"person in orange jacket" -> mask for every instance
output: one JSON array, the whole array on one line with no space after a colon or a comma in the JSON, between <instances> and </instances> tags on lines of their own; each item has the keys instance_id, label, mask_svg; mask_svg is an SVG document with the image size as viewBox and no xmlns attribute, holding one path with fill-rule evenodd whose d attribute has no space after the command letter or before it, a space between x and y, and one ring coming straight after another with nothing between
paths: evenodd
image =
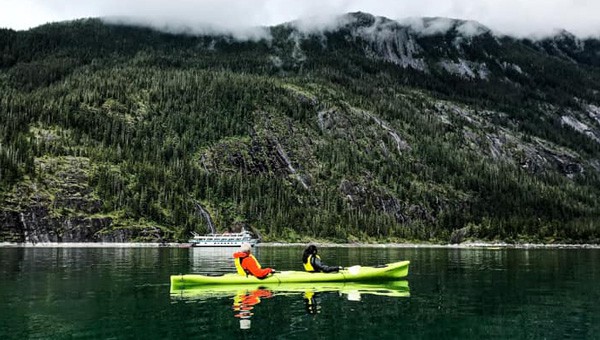
<instances>
[{"instance_id":1,"label":"person in orange jacket","mask_svg":"<svg viewBox=\"0 0 600 340\"><path fill-rule=\"evenodd\" d=\"M234 261L238 274L245 276L252 275L260 279L266 278L269 274L275 273L275 270L271 268L262 268L258 261L251 253L251 245L248 243L243 243L240 248L240 251L233 254Z\"/></svg>"}]
</instances>

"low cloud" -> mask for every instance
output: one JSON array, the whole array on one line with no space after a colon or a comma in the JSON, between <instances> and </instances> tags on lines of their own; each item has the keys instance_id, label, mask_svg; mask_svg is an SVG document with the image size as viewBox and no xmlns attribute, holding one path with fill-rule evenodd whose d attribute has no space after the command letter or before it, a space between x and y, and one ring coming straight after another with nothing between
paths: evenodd
<instances>
[{"instance_id":1,"label":"low cloud","mask_svg":"<svg viewBox=\"0 0 600 340\"><path fill-rule=\"evenodd\" d=\"M247 41L271 40L270 30L265 26L254 26L232 25L226 26L221 24L200 22L186 22L181 20L163 17L161 18L156 17L154 18L134 16L124 17L126 16L108 16L101 19L108 24L122 24L138 26L150 27L160 31L176 34L201 35L228 35L238 40Z\"/></svg>"},{"instance_id":2,"label":"low cloud","mask_svg":"<svg viewBox=\"0 0 600 340\"><path fill-rule=\"evenodd\" d=\"M421 34L426 35L431 35L442 34L446 33L450 29L451 29L454 24L454 20L446 18L437 18L428 22L426 20L426 24L424 28L421 32Z\"/></svg>"},{"instance_id":3,"label":"low cloud","mask_svg":"<svg viewBox=\"0 0 600 340\"><path fill-rule=\"evenodd\" d=\"M480 35L488 31L488 29L484 26L477 22L473 21L466 21L457 27L457 31L464 36L470 37Z\"/></svg>"},{"instance_id":4,"label":"low cloud","mask_svg":"<svg viewBox=\"0 0 600 340\"><path fill-rule=\"evenodd\" d=\"M325 32L329 31L333 31L340 27L344 26L353 22L352 18L348 15L328 14L326 15L322 15L307 17L300 18L289 23L291 25L302 33L307 34Z\"/></svg>"},{"instance_id":5,"label":"low cloud","mask_svg":"<svg viewBox=\"0 0 600 340\"><path fill-rule=\"evenodd\" d=\"M242 39L260 39L265 37L265 31L256 27L269 26L304 18L295 23L305 32L336 28L341 13L360 11L395 19L414 17L441 17L476 21L488 27L497 33L520 37L547 36L556 33L558 29L565 29L580 37L600 36L600 21L596 18L600 10L600 1L580 0L423 0L416 1L402 0L301 0L204 0L200 1L186 0L87 0L83 1L63 0L3 0L0 16L0 27L9 27L17 29L25 29L52 21L68 20L84 17L100 17L119 18L121 23L125 17L130 23L141 24L175 32L182 31L195 34L212 33L227 33ZM448 22L438 21L432 26L422 27L432 32L444 30ZM477 34L477 25L468 25L462 28L465 32Z\"/></svg>"}]
</instances>

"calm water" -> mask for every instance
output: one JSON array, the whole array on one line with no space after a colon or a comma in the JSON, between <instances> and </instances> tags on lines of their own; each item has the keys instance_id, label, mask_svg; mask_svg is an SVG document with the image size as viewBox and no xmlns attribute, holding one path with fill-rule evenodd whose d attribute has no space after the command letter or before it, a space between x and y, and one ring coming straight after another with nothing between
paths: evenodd
<instances>
[{"instance_id":1,"label":"calm water","mask_svg":"<svg viewBox=\"0 0 600 340\"><path fill-rule=\"evenodd\" d=\"M260 290L230 292L184 297L169 293L169 275L192 272L224 272L234 270L229 258L230 250L134 248L130 249L84 248L0 248L0 339L43 338L276 338L284 339L331 338L600 338L600 250L526 250L321 248L321 254L325 262L347 266L355 264L377 264L407 259L412 262L408 279L410 296L394 297L338 291L313 293ZM259 248L255 252L261 262L281 270L299 269L300 248Z\"/></svg>"}]
</instances>

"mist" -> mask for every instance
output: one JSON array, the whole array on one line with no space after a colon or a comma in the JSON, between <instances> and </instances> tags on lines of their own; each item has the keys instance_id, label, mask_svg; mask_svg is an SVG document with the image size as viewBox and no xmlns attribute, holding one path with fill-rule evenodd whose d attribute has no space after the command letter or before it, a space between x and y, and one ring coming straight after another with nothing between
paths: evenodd
<instances>
[{"instance_id":1,"label":"mist","mask_svg":"<svg viewBox=\"0 0 600 340\"><path fill-rule=\"evenodd\" d=\"M282 0L205 0L201 1L185 0L88 0L84 1L62 0L4 0L0 14L0 26L16 29L26 29L49 22L75 19L85 17L104 17L106 21L148 26L165 31L194 34L229 34L236 38L246 40L269 39L268 31L264 27L293 21L302 31L331 30L345 22L339 18L341 14L359 11L406 22L406 18L437 17L469 20L472 24L460 28L471 34L477 34L481 28L476 22L480 23L498 34L519 37L546 37L554 34L563 28L581 38L600 36L600 21L596 18L600 10L600 1L584 0L384 0L377 1L359 0L304 0L300 1ZM443 31L449 23L442 20L424 28L433 31Z\"/></svg>"}]
</instances>

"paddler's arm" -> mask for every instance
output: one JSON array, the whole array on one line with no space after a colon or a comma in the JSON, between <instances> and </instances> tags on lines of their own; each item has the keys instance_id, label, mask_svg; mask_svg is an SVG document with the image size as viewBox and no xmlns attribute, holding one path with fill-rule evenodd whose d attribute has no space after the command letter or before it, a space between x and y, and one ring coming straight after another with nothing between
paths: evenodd
<instances>
[{"instance_id":1,"label":"paddler's arm","mask_svg":"<svg viewBox=\"0 0 600 340\"><path fill-rule=\"evenodd\" d=\"M270 268L261 268L261 267L257 260L253 257L248 257L243 263L245 268L254 276L258 278L263 278L267 276L271 273L275 271L274 270Z\"/></svg>"},{"instance_id":2,"label":"paddler's arm","mask_svg":"<svg viewBox=\"0 0 600 340\"><path fill-rule=\"evenodd\" d=\"M321 261L317 256L313 256L311 259L311 263L314 269L318 272L322 272L326 273L337 272L339 271L340 267L328 266L322 263Z\"/></svg>"}]
</instances>

